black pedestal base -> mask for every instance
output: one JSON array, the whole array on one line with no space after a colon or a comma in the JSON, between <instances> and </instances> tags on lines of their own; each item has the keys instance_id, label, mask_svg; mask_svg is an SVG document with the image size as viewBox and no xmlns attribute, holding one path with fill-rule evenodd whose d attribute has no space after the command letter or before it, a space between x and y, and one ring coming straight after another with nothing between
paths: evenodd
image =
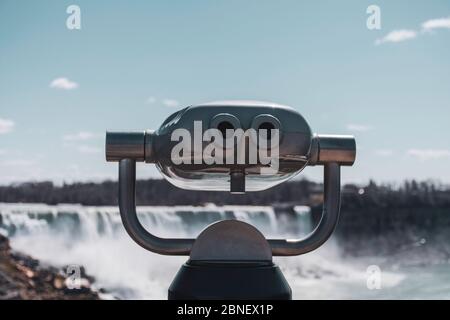
<instances>
[{"instance_id":1,"label":"black pedestal base","mask_svg":"<svg viewBox=\"0 0 450 320\"><path fill-rule=\"evenodd\" d=\"M168 300L195 300L199 299L258 300L262 299L285 300L290 300L292 297L291 289L278 266L271 263L249 263L229 262L225 263L209 262L197 262L193 263L188 261L181 267L171 285L168 292Z\"/></svg>"}]
</instances>

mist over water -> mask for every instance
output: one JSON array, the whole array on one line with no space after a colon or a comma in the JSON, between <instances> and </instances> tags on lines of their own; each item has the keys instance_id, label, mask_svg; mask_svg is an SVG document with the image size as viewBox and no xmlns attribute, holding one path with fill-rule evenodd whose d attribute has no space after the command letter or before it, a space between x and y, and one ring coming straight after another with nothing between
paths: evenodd
<instances>
[{"instance_id":1,"label":"mist over water","mask_svg":"<svg viewBox=\"0 0 450 320\"><path fill-rule=\"evenodd\" d=\"M144 250L132 241L123 228L117 207L90 207L74 205L51 206L40 204L0 204L0 232L10 237L13 249L26 253L46 263L57 266L72 264L84 266L88 274L96 277L95 288L103 288L113 297L124 299L166 299L169 286L180 266L188 258L157 255ZM450 298L450 278L448 265L426 266L414 266L410 268L397 268L384 257L353 257L341 251L337 240L332 237L325 245L314 252L298 257L282 257L273 259L279 264L292 288L294 299L300 299L431 298ZM161 237L194 237L212 222L225 219L237 219L253 224L267 237L299 238L305 235L313 229L309 207L299 207L287 214L275 214L272 207L246 206L222 206L209 205L202 207L183 206L169 207L140 207L138 211L140 219L146 228ZM380 290L368 290L367 285L368 275L366 271L369 265L377 265L382 269Z\"/></svg>"}]
</instances>

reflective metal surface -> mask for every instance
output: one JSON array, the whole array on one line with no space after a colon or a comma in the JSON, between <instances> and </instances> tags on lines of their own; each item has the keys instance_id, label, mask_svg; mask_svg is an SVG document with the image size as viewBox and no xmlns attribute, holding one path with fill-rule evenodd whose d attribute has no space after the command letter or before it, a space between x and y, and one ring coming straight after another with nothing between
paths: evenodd
<instances>
[{"instance_id":1,"label":"reflective metal surface","mask_svg":"<svg viewBox=\"0 0 450 320\"><path fill-rule=\"evenodd\" d=\"M170 116L154 134L153 141L153 152L158 155L156 166L168 181L178 187L191 190L232 191L236 193L236 188L231 188L231 184L241 186L245 183L245 191L259 191L272 187L289 179L301 171L306 165L311 146L312 132L304 118L292 108L285 106L261 102L246 103L234 102L218 102L188 107ZM213 164L207 164L202 160L205 149L211 141L201 141L201 147L197 150L193 147L184 158L188 158L189 163L173 164L171 150L180 142L171 140L173 132L178 129L187 129L193 139L202 138L196 136L194 130L194 121L199 121L203 129L219 129L222 123L224 127L246 131L251 128L257 131L261 126L280 130L279 142L275 143L278 151L278 163L273 173L262 174L263 170L271 167L260 162L252 164L248 161L240 164L236 159L233 163ZM261 146L251 137L234 141L234 148L225 148L225 142L219 141L213 141L223 148L224 157L236 158L239 152L243 152L247 161L251 150L260 150ZM234 172L241 172L245 177L245 182L236 184L233 176Z\"/></svg>"},{"instance_id":2,"label":"reflective metal surface","mask_svg":"<svg viewBox=\"0 0 450 320\"><path fill-rule=\"evenodd\" d=\"M227 190L236 193L266 189L287 180L299 172L307 165L324 165L324 200L322 216L318 225L308 236L302 239L271 239L267 240L273 255L278 256L300 255L311 251L322 245L331 235L338 221L340 208L340 166L353 165L356 155L356 145L353 136L313 135L308 125L301 115L289 107L272 104L239 102L223 104L215 103L186 108L170 116L158 130L142 132L106 132L106 160L119 162L119 204L122 221L129 235L140 245L146 249L160 254L173 255L189 255L196 239L165 239L154 236L142 226L137 216L135 198L136 161L154 162L165 178L175 185L183 188L197 190ZM172 141L171 135L174 130L182 128L192 132L194 128L193 121L200 120L208 129L211 125L219 128L224 120L230 122L222 127L240 127L244 129L263 124L267 127L272 126L281 130L279 145L279 169L268 175L261 175L262 165L256 165L245 162L240 164L206 164L199 160L206 145L202 144L200 150L193 149L187 156L192 164L174 164L171 159L171 150L177 142ZM214 244L222 255L228 255L227 243L219 241ZM208 245L195 253L195 257L202 257L212 247ZM232 148L238 148L240 142L236 141ZM249 138L245 143L252 143ZM257 150L261 147L257 142Z\"/></svg>"},{"instance_id":3,"label":"reflective metal surface","mask_svg":"<svg viewBox=\"0 0 450 320\"><path fill-rule=\"evenodd\" d=\"M145 229L139 221L136 210L135 197L136 165L135 160L129 159L122 159L119 164L119 206L121 218L124 226L127 232L134 241L144 248L150 251L161 254L170 255L189 255L194 239L168 239L156 237Z\"/></svg>"},{"instance_id":4,"label":"reflective metal surface","mask_svg":"<svg viewBox=\"0 0 450 320\"><path fill-rule=\"evenodd\" d=\"M122 221L129 236L140 245L146 249L156 253L168 255L189 255L195 239L168 239L156 237L146 230L139 221L137 215L135 201L135 180L136 168L135 161L130 159L125 159L120 161L119 166L119 205ZM273 256L286 256L303 254L311 251L322 245L329 237L332 233L338 221L340 205L340 169L338 164L334 163L324 165L324 203L322 217L318 225L310 235L303 239L290 239L286 240L274 239L268 239ZM221 243L216 243L218 247Z\"/></svg>"},{"instance_id":5,"label":"reflective metal surface","mask_svg":"<svg viewBox=\"0 0 450 320\"><path fill-rule=\"evenodd\" d=\"M267 241L260 231L251 225L241 221L235 220L224 220L212 224L202 231L195 241L190 256L190 261L217 261L224 262L228 261L241 262L250 261L254 262L259 261L272 261L272 254L271 249Z\"/></svg>"},{"instance_id":6,"label":"reflective metal surface","mask_svg":"<svg viewBox=\"0 0 450 320\"><path fill-rule=\"evenodd\" d=\"M326 242L333 232L338 222L340 209L340 166L336 163L326 163L324 169L324 200L321 219L315 229L306 238L300 239L267 240L271 246L273 255L278 256L287 256L300 255L312 251L316 249Z\"/></svg>"}]
</instances>

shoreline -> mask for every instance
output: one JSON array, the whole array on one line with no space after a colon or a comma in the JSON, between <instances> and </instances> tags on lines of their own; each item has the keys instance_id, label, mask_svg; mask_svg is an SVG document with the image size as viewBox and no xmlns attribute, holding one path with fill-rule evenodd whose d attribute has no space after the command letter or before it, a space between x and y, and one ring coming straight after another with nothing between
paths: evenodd
<instances>
[{"instance_id":1,"label":"shoreline","mask_svg":"<svg viewBox=\"0 0 450 320\"><path fill-rule=\"evenodd\" d=\"M39 260L11 249L8 238L0 234L0 300L101 300L100 294L91 288L91 283L95 280L81 272L82 282L80 289L69 289L67 285L69 281L62 271L62 269L42 264Z\"/></svg>"}]
</instances>

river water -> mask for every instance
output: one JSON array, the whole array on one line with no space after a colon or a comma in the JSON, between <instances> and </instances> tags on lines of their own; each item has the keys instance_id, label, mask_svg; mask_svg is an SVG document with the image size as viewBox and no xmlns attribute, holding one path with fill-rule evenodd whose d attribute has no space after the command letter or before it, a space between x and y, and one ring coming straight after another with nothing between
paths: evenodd
<instances>
[{"instance_id":1,"label":"river water","mask_svg":"<svg viewBox=\"0 0 450 320\"><path fill-rule=\"evenodd\" d=\"M95 286L106 290L110 297L125 299L166 299L167 289L180 266L188 258L155 255L139 247L127 236L121 224L117 207L89 207L77 205L11 204L0 204L0 232L10 237L13 249L26 253L46 263L57 266L76 265L84 266L89 274L96 278ZM293 291L293 299L450 299L450 266L449 262L430 263L428 256L411 263L403 258L376 256L355 257L343 252L336 238L332 237L326 244L314 252L299 257L281 257L273 259L281 268ZM164 237L194 237L205 227L212 222L224 219L237 219L254 224L266 237L297 237L305 235L313 229L309 207L298 206L292 214L276 215L272 207L254 206L223 206L207 205L202 207L183 206L169 207L139 207L139 217L143 224L156 235Z\"/></svg>"}]
</instances>

